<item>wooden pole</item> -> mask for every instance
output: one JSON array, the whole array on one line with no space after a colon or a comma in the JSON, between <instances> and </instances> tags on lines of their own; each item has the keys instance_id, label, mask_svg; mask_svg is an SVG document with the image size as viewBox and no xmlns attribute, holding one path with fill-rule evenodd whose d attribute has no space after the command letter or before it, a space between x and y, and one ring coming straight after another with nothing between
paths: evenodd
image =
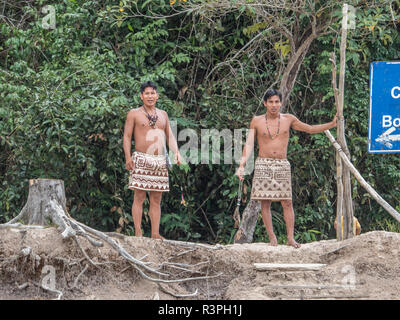
<instances>
[{"instance_id":1,"label":"wooden pole","mask_svg":"<svg viewBox=\"0 0 400 320\"><path fill-rule=\"evenodd\" d=\"M337 228L337 240L344 240L353 237L353 207L351 191L351 178L349 168L343 165L342 160L338 155L337 158L337 173L339 174L337 182L338 184L338 190L343 193L343 201L338 200L336 221L338 226L344 226L341 228ZM345 154L350 157L345 137L345 127L343 114L344 102L344 88L345 76L346 54L347 31L348 11L348 5L344 3L342 13L343 11L342 27L340 49L340 62L339 85L338 96L337 111L338 123L337 128L338 142Z\"/></svg>"},{"instance_id":2,"label":"wooden pole","mask_svg":"<svg viewBox=\"0 0 400 320\"><path fill-rule=\"evenodd\" d=\"M343 175L342 162L340 156L338 152L336 152L336 165L337 187L337 199L336 220L336 224L338 221L342 221L343 217L343 204L344 200L343 179L342 180ZM332 86L334 93L335 103L337 110L337 115L339 118L339 102L337 85L336 78L337 78L336 69L337 70L335 53L333 52L331 53L332 71ZM336 228L336 239L339 241L343 240L343 228Z\"/></svg>"},{"instance_id":3,"label":"wooden pole","mask_svg":"<svg viewBox=\"0 0 400 320\"><path fill-rule=\"evenodd\" d=\"M392 207L372 188L365 180L351 162L347 156L343 151L341 147L331 134L329 130L324 131L324 132L335 148L346 166L351 172L359 182L376 201L390 214L400 223L400 213L398 212Z\"/></svg>"}]
</instances>

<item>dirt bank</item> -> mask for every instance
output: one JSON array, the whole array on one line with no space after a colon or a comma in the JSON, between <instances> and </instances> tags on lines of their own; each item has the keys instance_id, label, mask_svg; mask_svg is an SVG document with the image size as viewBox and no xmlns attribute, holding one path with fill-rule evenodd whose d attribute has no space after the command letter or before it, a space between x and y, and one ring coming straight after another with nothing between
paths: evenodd
<instances>
[{"instance_id":1,"label":"dirt bank","mask_svg":"<svg viewBox=\"0 0 400 320\"><path fill-rule=\"evenodd\" d=\"M93 261L106 264L95 267L87 263L77 245L71 240L63 240L57 230L52 227L41 230L29 230L25 231L5 229L0 230L0 299L55 299L62 293L62 299L131 299L135 300L162 299L174 300L179 299L226 299L230 300L253 299L399 299L400 273L400 234L381 231L370 232L342 242L331 240L303 244L299 250L283 245L273 247L263 243L240 244L212 247L188 247L174 243L146 238L126 237L118 238L119 243L135 257L163 270L167 270L178 278L197 277L205 277L205 279L178 283L159 284L142 278L139 273L109 246L95 248L83 240L81 244ZM326 264L322 269L315 271L257 271L253 263L267 263ZM176 295L187 295L197 291L196 297L177 298ZM43 290L41 283L45 283L57 291Z\"/></svg>"}]
</instances>

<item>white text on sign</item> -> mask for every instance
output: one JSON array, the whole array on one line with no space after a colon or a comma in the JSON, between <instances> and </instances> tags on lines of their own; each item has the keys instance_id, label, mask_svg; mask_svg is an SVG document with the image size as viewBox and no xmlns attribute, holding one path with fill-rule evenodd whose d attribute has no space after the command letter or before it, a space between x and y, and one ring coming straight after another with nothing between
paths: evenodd
<instances>
[{"instance_id":1,"label":"white text on sign","mask_svg":"<svg viewBox=\"0 0 400 320\"><path fill-rule=\"evenodd\" d=\"M391 115L383 115L382 120L382 126L383 128L387 127L391 127L392 125L396 127L400 127L400 118L395 118L393 121Z\"/></svg>"},{"instance_id":2,"label":"white text on sign","mask_svg":"<svg viewBox=\"0 0 400 320\"><path fill-rule=\"evenodd\" d=\"M398 86L396 86L392 88L391 92L391 96L395 99L399 99L400 97L400 87Z\"/></svg>"}]
</instances>

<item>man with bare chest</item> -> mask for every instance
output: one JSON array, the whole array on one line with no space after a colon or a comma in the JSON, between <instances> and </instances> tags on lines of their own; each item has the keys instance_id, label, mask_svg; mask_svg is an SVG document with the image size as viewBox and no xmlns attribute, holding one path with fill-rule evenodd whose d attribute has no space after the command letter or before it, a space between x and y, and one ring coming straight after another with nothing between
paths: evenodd
<instances>
[{"instance_id":1,"label":"man with bare chest","mask_svg":"<svg viewBox=\"0 0 400 320\"><path fill-rule=\"evenodd\" d=\"M306 132L310 134L319 133L332 128L336 126L337 121L336 116L331 122L318 125L309 125L298 120L294 115L288 114L281 114L280 109L282 105L282 94L277 90L271 89L266 92L264 99L264 105L266 108L266 113L262 115L254 117L250 124L250 131L243 152L240 164L236 174L243 181L244 170L244 166L250 155L254 147L254 142L256 138L259 146L259 153L255 162L255 166L251 194L251 200L259 200L261 204L262 218L268 234L271 245L277 245L277 240L273 230L271 211L271 201L280 201L283 208L283 214L287 232L287 244L296 248L301 247L294 239L294 213L292 203L291 174L291 169L290 164L287 160L287 151L290 129Z\"/></svg>"},{"instance_id":2,"label":"man with bare chest","mask_svg":"<svg viewBox=\"0 0 400 320\"><path fill-rule=\"evenodd\" d=\"M147 82L141 85L140 94L143 105L137 109L133 109L128 112L124 128L123 145L125 157L125 168L130 171L129 184L129 189L134 189L134 198L132 208L132 214L135 230L135 236L142 236L141 224L143 208L143 203L146 197L148 191L150 203L149 213L151 225L151 238L163 239L159 232L160 219L161 215L161 204L162 192L169 192L169 186L165 142L167 142L170 148L175 154L175 162L180 166L181 158L176 141L171 129L168 116L165 111L156 108L156 103L159 98L156 85L151 82ZM131 155L132 133L135 141L135 151Z\"/></svg>"}]
</instances>

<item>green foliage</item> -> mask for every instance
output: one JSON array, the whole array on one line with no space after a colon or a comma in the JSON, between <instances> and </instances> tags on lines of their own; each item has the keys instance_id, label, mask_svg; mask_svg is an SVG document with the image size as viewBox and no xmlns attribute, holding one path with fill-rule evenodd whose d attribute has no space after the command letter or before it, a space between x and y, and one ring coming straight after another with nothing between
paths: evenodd
<instances>
[{"instance_id":1,"label":"green foliage","mask_svg":"<svg viewBox=\"0 0 400 320\"><path fill-rule=\"evenodd\" d=\"M0 31L0 223L9 220L21 210L27 198L28 179L41 177L61 179L65 182L69 211L77 219L96 228L109 231L117 230L132 235L133 227L131 213L132 191L128 190L122 145L123 127L127 111L141 104L138 94L140 84L145 80L154 80L160 87L159 107L167 111L171 119L176 121L179 130L192 127L201 136L201 129L234 129L247 128L252 117L265 111L260 99L268 87L280 83L276 76L291 53L286 39L273 36L268 22L257 20L252 1L240 7L234 6L224 14L213 15L208 19L206 10L195 12L184 2L176 2L173 7L166 1L82 1L58 1L55 5L57 27L53 30L43 29L41 25L43 0L29 5L20 0L13 5L5 4L4 14L15 23L1 23ZM369 64L374 60L399 60L400 38L398 34L398 2L392 1L395 17L387 6L367 6L361 1L354 1L356 12L356 28L349 31L346 70L345 111L347 140L353 162L367 181L394 207L400 208L399 172L400 158L394 155L373 155L367 153ZM231 243L235 232L232 216L238 194L238 180L234 175L237 164L190 164L170 170L170 192L163 196L161 231L167 238L196 241ZM324 134L311 135L292 131L288 152L293 174L292 180L295 215L295 238L302 243L334 237L333 223L336 205L335 154ZM315 124L329 121L335 115L331 76L330 52L334 50L339 57L340 32L333 32L319 37L312 45L302 65L287 109L305 122ZM353 180L353 195L356 215L365 231L381 228L398 231L398 222L389 220L385 211ZM273 222L279 243L286 243L286 230L280 205L273 205ZM269 241L260 217L254 235L254 241ZM249 198L252 175L246 177L246 189L240 210L244 209ZM311 9L307 7L300 19L299 28L305 28L309 22ZM146 236L150 231L149 218L145 213L143 227ZM319 19L328 19L326 11L320 11ZM340 30L339 22L334 23L331 30ZM180 204L182 190L187 206ZM277 11L289 24L291 18ZM148 200L143 211L148 212ZM253 40L261 31L262 37Z\"/></svg>"}]
</instances>

